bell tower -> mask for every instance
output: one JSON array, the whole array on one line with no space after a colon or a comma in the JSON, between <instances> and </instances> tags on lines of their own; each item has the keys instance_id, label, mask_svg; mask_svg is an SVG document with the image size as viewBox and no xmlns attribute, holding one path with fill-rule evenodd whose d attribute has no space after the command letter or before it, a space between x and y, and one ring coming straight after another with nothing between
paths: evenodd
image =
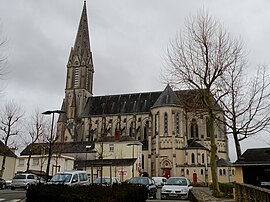
<instances>
[{"instance_id":1,"label":"bell tower","mask_svg":"<svg viewBox=\"0 0 270 202\"><path fill-rule=\"evenodd\" d=\"M66 141L66 139L73 139L73 141L79 141L84 137L80 137L79 133L80 115L83 112L84 106L88 97L93 95L93 77L94 71L92 55L90 43L86 4L85 0L84 3L79 25L74 45L71 49L67 65L67 72L65 93L65 97L63 101L62 108L66 113L60 115L58 122L59 127L58 132L58 140L62 141ZM68 129L70 138L65 137L65 129Z\"/></svg>"}]
</instances>

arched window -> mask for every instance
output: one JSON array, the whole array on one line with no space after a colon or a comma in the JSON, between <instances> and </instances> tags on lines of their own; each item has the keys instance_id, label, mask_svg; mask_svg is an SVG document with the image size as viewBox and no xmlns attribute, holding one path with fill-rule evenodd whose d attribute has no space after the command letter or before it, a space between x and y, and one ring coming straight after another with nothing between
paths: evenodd
<instances>
[{"instance_id":1,"label":"arched window","mask_svg":"<svg viewBox=\"0 0 270 202\"><path fill-rule=\"evenodd\" d=\"M164 114L164 135L167 135L168 133L168 115L166 111Z\"/></svg>"},{"instance_id":2,"label":"arched window","mask_svg":"<svg viewBox=\"0 0 270 202\"><path fill-rule=\"evenodd\" d=\"M206 129L207 137L210 138L210 124L208 116L206 119Z\"/></svg>"},{"instance_id":3,"label":"arched window","mask_svg":"<svg viewBox=\"0 0 270 202\"><path fill-rule=\"evenodd\" d=\"M201 175L203 175L204 171L203 173L203 169L201 169Z\"/></svg>"},{"instance_id":4,"label":"arched window","mask_svg":"<svg viewBox=\"0 0 270 202\"><path fill-rule=\"evenodd\" d=\"M147 127L145 126L143 130L143 140L147 140Z\"/></svg>"},{"instance_id":5,"label":"arched window","mask_svg":"<svg viewBox=\"0 0 270 202\"><path fill-rule=\"evenodd\" d=\"M158 133L158 114L155 114L155 122L154 120L155 128L155 134Z\"/></svg>"},{"instance_id":6,"label":"arched window","mask_svg":"<svg viewBox=\"0 0 270 202\"><path fill-rule=\"evenodd\" d=\"M195 164L195 154L193 152L191 155L191 163L194 164Z\"/></svg>"},{"instance_id":7,"label":"arched window","mask_svg":"<svg viewBox=\"0 0 270 202\"><path fill-rule=\"evenodd\" d=\"M234 169L232 169L232 170L232 174L234 177L235 173Z\"/></svg>"},{"instance_id":8,"label":"arched window","mask_svg":"<svg viewBox=\"0 0 270 202\"><path fill-rule=\"evenodd\" d=\"M196 119L192 119L191 124L191 138L198 139L199 135L198 137L198 127Z\"/></svg>"},{"instance_id":9,"label":"arched window","mask_svg":"<svg viewBox=\"0 0 270 202\"><path fill-rule=\"evenodd\" d=\"M222 169L219 169L219 175L222 176Z\"/></svg>"},{"instance_id":10,"label":"arched window","mask_svg":"<svg viewBox=\"0 0 270 202\"><path fill-rule=\"evenodd\" d=\"M205 157L203 152L202 157L202 164L206 163L205 162Z\"/></svg>"},{"instance_id":11,"label":"arched window","mask_svg":"<svg viewBox=\"0 0 270 202\"><path fill-rule=\"evenodd\" d=\"M79 85L79 68L77 65L75 68L75 73L74 82L74 86L76 89Z\"/></svg>"},{"instance_id":12,"label":"arched window","mask_svg":"<svg viewBox=\"0 0 270 202\"><path fill-rule=\"evenodd\" d=\"M179 119L179 113L176 113L176 121L175 119L176 123L176 136L179 136L180 132L180 128Z\"/></svg>"},{"instance_id":13,"label":"arched window","mask_svg":"<svg viewBox=\"0 0 270 202\"><path fill-rule=\"evenodd\" d=\"M189 175L189 171L190 170L186 169L186 175Z\"/></svg>"},{"instance_id":14,"label":"arched window","mask_svg":"<svg viewBox=\"0 0 270 202\"><path fill-rule=\"evenodd\" d=\"M226 176L226 169L223 169L223 175Z\"/></svg>"}]
</instances>

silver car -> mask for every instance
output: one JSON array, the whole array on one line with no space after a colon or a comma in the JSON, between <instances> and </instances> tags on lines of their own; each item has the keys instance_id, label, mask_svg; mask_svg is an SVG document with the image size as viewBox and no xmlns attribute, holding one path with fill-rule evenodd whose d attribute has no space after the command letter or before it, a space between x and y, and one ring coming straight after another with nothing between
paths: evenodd
<instances>
[{"instance_id":1,"label":"silver car","mask_svg":"<svg viewBox=\"0 0 270 202\"><path fill-rule=\"evenodd\" d=\"M104 186L109 186L115 184L120 184L120 183L119 179L115 177L111 177L111 178L107 176L103 176L101 180L101 177L96 178L93 183L93 184L100 185L102 184Z\"/></svg>"},{"instance_id":2,"label":"silver car","mask_svg":"<svg viewBox=\"0 0 270 202\"><path fill-rule=\"evenodd\" d=\"M22 173L15 175L13 179L12 178L11 186L11 190L15 190L17 188L23 188L27 190L30 186L35 185L37 185L39 180L38 181L38 177L36 175L28 173Z\"/></svg>"},{"instance_id":3,"label":"silver car","mask_svg":"<svg viewBox=\"0 0 270 202\"><path fill-rule=\"evenodd\" d=\"M161 193L161 199L187 199L189 198L189 194L192 187L190 184L190 182L187 178L183 177L172 177L168 179L163 187L162 186Z\"/></svg>"}]
</instances>

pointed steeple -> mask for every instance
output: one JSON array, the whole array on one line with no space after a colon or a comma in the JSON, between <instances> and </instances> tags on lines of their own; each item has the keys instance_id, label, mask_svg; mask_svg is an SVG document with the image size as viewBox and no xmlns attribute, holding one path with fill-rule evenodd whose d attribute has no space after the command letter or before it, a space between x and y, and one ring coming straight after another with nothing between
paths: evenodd
<instances>
[{"instance_id":1,"label":"pointed steeple","mask_svg":"<svg viewBox=\"0 0 270 202\"><path fill-rule=\"evenodd\" d=\"M93 77L94 71L92 55L90 43L90 39L88 25L87 13L86 4L85 0L84 3L79 24L75 41L74 45L71 49L68 61L67 68L68 68L66 84L66 90L81 89L86 90L90 96L93 94Z\"/></svg>"},{"instance_id":2,"label":"pointed steeple","mask_svg":"<svg viewBox=\"0 0 270 202\"><path fill-rule=\"evenodd\" d=\"M75 54L82 57L80 58L90 57L91 55L91 51L89 35L88 25L87 14L86 5L86 1L84 1L84 4L81 16L77 34L74 46L74 54Z\"/></svg>"}]
</instances>

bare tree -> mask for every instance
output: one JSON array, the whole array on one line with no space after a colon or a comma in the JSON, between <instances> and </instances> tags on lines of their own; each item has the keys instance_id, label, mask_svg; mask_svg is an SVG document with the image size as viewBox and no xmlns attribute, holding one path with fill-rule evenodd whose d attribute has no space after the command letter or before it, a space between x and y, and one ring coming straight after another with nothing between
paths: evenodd
<instances>
[{"instance_id":1,"label":"bare tree","mask_svg":"<svg viewBox=\"0 0 270 202\"><path fill-rule=\"evenodd\" d=\"M45 123L43 118L44 118L41 114L39 109L36 109L31 116L30 119L29 123L27 125L27 133L29 138L27 138L27 143L28 144L34 144L42 140L41 136L44 135L44 131ZM30 160L32 155L34 151L33 152L30 146L30 152L28 157L27 166L26 170L29 170L30 164ZM28 141L29 140L30 138L30 141Z\"/></svg>"},{"instance_id":2,"label":"bare tree","mask_svg":"<svg viewBox=\"0 0 270 202\"><path fill-rule=\"evenodd\" d=\"M228 68L238 62L238 59L242 57L242 44L239 40L233 39L225 29L206 12L202 11L195 16L186 19L186 31L181 33L171 45L167 52L168 70L171 77L170 79L173 83L193 89L199 89L204 102L207 107L208 117L208 125L211 144L211 155L210 159L213 189L213 195L219 195L219 187L217 178L216 161L216 157L217 147L215 143L214 126L216 115L216 102L212 97L219 91L222 80L223 73L227 71Z\"/></svg>"},{"instance_id":3,"label":"bare tree","mask_svg":"<svg viewBox=\"0 0 270 202\"><path fill-rule=\"evenodd\" d=\"M0 118L1 122L0 123L0 134L1 140L3 140L5 146L9 146L12 144L14 144L14 139L13 141L11 140L12 136L17 136L19 133L19 122L21 118L22 118L24 114L20 106L11 101L6 103L0 113L1 113ZM3 174L5 169L6 155L5 153L4 153L1 165L0 176L1 178Z\"/></svg>"},{"instance_id":4,"label":"bare tree","mask_svg":"<svg viewBox=\"0 0 270 202\"><path fill-rule=\"evenodd\" d=\"M243 140L264 130L269 130L270 120L269 112L270 104L270 86L269 75L267 74L266 67L262 66L258 66L257 71L253 73L250 79L244 74L243 64L238 66L233 66L224 74L223 78L223 82L221 86L222 92L227 92L227 94L220 99L220 103L225 110L226 123L225 123L228 129L228 134L232 134L234 139L237 156L238 160L241 155L241 149L240 142Z\"/></svg>"}]
</instances>

